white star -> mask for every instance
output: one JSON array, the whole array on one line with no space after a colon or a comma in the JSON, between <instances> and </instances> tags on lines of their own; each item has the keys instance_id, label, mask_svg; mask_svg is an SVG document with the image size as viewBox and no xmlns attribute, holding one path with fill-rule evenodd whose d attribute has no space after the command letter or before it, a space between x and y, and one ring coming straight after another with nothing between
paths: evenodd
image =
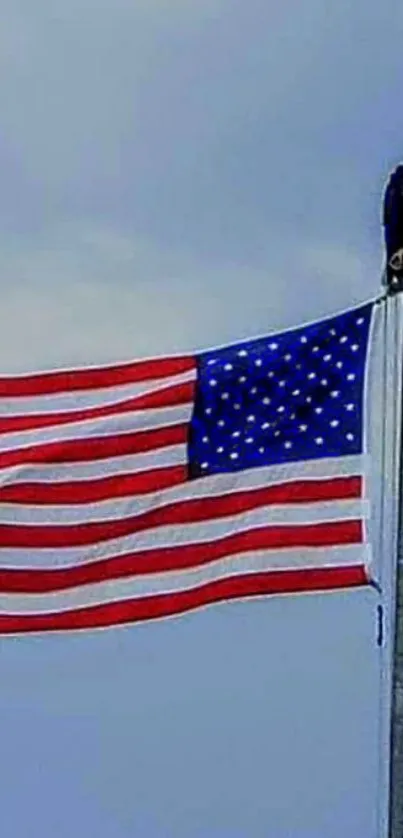
<instances>
[{"instance_id":1,"label":"white star","mask_svg":"<svg viewBox=\"0 0 403 838\"><path fill-rule=\"evenodd\" d=\"M224 370L229 371L233 369L233 365L230 363L228 363L224 365Z\"/></svg>"},{"instance_id":2,"label":"white star","mask_svg":"<svg viewBox=\"0 0 403 838\"><path fill-rule=\"evenodd\" d=\"M315 372L311 372L310 374L309 372L308 379L309 379L313 380L312 379L316 378L316 374Z\"/></svg>"},{"instance_id":3,"label":"white star","mask_svg":"<svg viewBox=\"0 0 403 838\"><path fill-rule=\"evenodd\" d=\"M292 390L292 395L295 396L301 395L300 394L300 388L299 390L298 388L293 391Z\"/></svg>"},{"instance_id":4,"label":"white star","mask_svg":"<svg viewBox=\"0 0 403 838\"><path fill-rule=\"evenodd\" d=\"M247 379L246 378L245 376L240 376L238 380L240 384L241 383L245 383Z\"/></svg>"},{"instance_id":5,"label":"white star","mask_svg":"<svg viewBox=\"0 0 403 838\"><path fill-rule=\"evenodd\" d=\"M241 434L242 433L238 430L232 433L232 437L234 438L238 438Z\"/></svg>"},{"instance_id":6,"label":"white star","mask_svg":"<svg viewBox=\"0 0 403 838\"><path fill-rule=\"evenodd\" d=\"M355 380L356 376L354 373L349 373L347 376L347 380L351 381Z\"/></svg>"},{"instance_id":7,"label":"white star","mask_svg":"<svg viewBox=\"0 0 403 838\"><path fill-rule=\"evenodd\" d=\"M339 420L335 419L330 422L331 427L336 427L340 424Z\"/></svg>"},{"instance_id":8,"label":"white star","mask_svg":"<svg viewBox=\"0 0 403 838\"><path fill-rule=\"evenodd\" d=\"M302 433L303 432L307 431L308 427L306 424L301 424L299 425L299 429Z\"/></svg>"},{"instance_id":9,"label":"white star","mask_svg":"<svg viewBox=\"0 0 403 838\"><path fill-rule=\"evenodd\" d=\"M206 444L207 442L208 444L209 440L208 436L204 436L202 439L202 442Z\"/></svg>"},{"instance_id":10,"label":"white star","mask_svg":"<svg viewBox=\"0 0 403 838\"><path fill-rule=\"evenodd\" d=\"M254 442L254 438L252 437L247 437L245 441L248 444L250 444Z\"/></svg>"},{"instance_id":11,"label":"white star","mask_svg":"<svg viewBox=\"0 0 403 838\"><path fill-rule=\"evenodd\" d=\"M312 350L313 353L317 353L319 350L319 346L314 346Z\"/></svg>"},{"instance_id":12,"label":"white star","mask_svg":"<svg viewBox=\"0 0 403 838\"><path fill-rule=\"evenodd\" d=\"M238 351L238 355L239 357L243 357L247 356L248 353L247 352L245 349L242 349Z\"/></svg>"},{"instance_id":13,"label":"white star","mask_svg":"<svg viewBox=\"0 0 403 838\"><path fill-rule=\"evenodd\" d=\"M340 391L336 390L332 390L330 394L332 398L336 398L340 395Z\"/></svg>"},{"instance_id":14,"label":"white star","mask_svg":"<svg viewBox=\"0 0 403 838\"><path fill-rule=\"evenodd\" d=\"M239 456L240 455L236 452L231 452L230 457L232 459L237 459Z\"/></svg>"},{"instance_id":15,"label":"white star","mask_svg":"<svg viewBox=\"0 0 403 838\"><path fill-rule=\"evenodd\" d=\"M252 423L255 422L255 415L252 414L247 417L247 421Z\"/></svg>"},{"instance_id":16,"label":"white star","mask_svg":"<svg viewBox=\"0 0 403 838\"><path fill-rule=\"evenodd\" d=\"M213 358L208 360L208 365L212 365L216 363L216 359Z\"/></svg>"},{"instance_id":17,"label":"white star","mask_svg":"<svg viewBox=\"0 0 403 838\"><path fill-rule=\"evenodd\" d=\"M345 343L348 341L348 337L344 335L340 337L340 343L344 344Z\"/></svg>"},{"instance_id":18,"label":"white star","mask_svg":"<svg viewBox=\"0 0 403 838\"><path fill-rule=\"evenodd\" d=\"M331 360L332 356L331 354L328 354L324 356L324 361L327 362Z\"/></svg>"},{"instance_id":19,"label":"white star","mask_svg":"<svg viewBox=\"0 0 403 838\"><path fill-rule=\"evenodd\" d=\"M290 361L292 357L289 353L284 356L284 360L289 361Z\"/></svg>"},{"instance_id":20,"label":"white star","mask_svg":"<svg viewBox=\"0 0 403 838\"><path fill-rule=\"evenodd\" d=\"M322 437L319 437L315 438L315 443L318 445L322 445L324 440L323 439Z\"/></svg>"},{"instance_id":21,"label":"white star","mask_svg":"<svg viewBox=\"0 0 403 838\"><path fill-rule=\"evenodd\" d=\"M306 336L304 335L302 335L300 339L300 342L305 344L306 342L307 344L308 340Z\"/></svg>"},{"instance_id":22,"label":"white star","mask_svg":"<svg viewBox=\"0 0 403 838\"><path fill-rule=\"evenodd\" d=\"M346 439L349 441L353 441L354 439L354 435L351 433L347 433L346 435Z\"/></svg>"},{"instance_id":23,"label":"white star","mask_svg":"<svg viewBox=\"0 0 403 838\"><path fill-rule=\"evenodd\" d=\"M361 317L356 320L357 325L362 325L364 323L364 319L365 318Z\"/></svg>"},{"instance_id":24,"label":"white star","mask_svg":"<svg viewBox=\"0 0 403 838\"><path fill-rule=\"evenodd\" d=\"M224 450L223 446L220 446L216 448L217 452L218 453L222 453Z\"/></svg>"},{"instance_id":25,"label":"white star","mask_svg":"<svg viewBox=\"0 0 403 838\"><path fill-rule=\"evenodd\" d=\"M338 361L336 364L336 366L339 370L340 369L343 367L343 363L342 361Z\"/></svg>"},{"instance_id":26,"label":"white star","mask_svg":"<svg viewBox=\"0 0 403 838\"><path fill-rule=\"evenodd\" d=\"M290 449L292 447L292 443L291 441L287 441L284 443L284 447L287 449Z\"/></svg>"},{"instance_id":27,"label":"white star","mask_svg":"<svg viewBox=\"0 0 403 838\"><path fill-rule=\"evenodd\" d=\"M264 447L260 447L259 449L259 453L263 454L265 452L265 448Z\"/></svg>"},{"instance_id":28,"label":"white star","mask_svg":"<svg viewBox=\"0 0 403 838\"><path fill-rule=\"evenodd\" d=\"M345 405L345 409L350 412L354 410L354 404L352 403L348 403L350 404Z\"/></svg>"},{"instance_id":29,"label":"white star","mask_svg":"<svg viewBox=\"0 0 403 838\"><path fill-rule=\"evenodd\" d=\"M324 378L325 379L322 379L320 383L322 384L320 385L326 386L328 384L328 380Z\"/></svg>"},{"instance_id":30,"label":"white star","mask_svg":"<svg viewBox=\"0 0 403 838\"><path fill-rule=\"evenodd\" d=\"M206 410L206 414L210 415L212 413L212 409L211 407L207 407Z\"/></svg>"},{"instance_id":31,"label":"white star","mask_svg":"<svg viewBox=\"0 0 403 838\"><path fill-rule=\"evenodd\" d=\"M277 412L282 413L285 411L285 407L284 405L280 405L277 409Z\"/></svg>"},{"instance_id":32,"label":"white star","mask_svg":"<svg viewBox=\"0 0 403 838\"><path fill-rule=\"evenodd\" d=\"M323 407L319 406L315 408L315 412L318 414L321 414L323 411Z\"/></svg>"},{"instance_id":33,"label":"white star","mask_svg":"<svg viewBox=\"0 0 403 838\"><path fill-rule=\"evenodd\" d=\"M262 430L265 430L269 428L270 427L270 423L268 422L264 422L261 426Z\"/></svg>"},{"instance_id":34,"label":"white star","mask_svg":"<svg viewBox=\"0 0 403 838\"><path fill-rule=\"evenodd\" d=\"M204 462L201 464L201 468L203 469L206 469L208 466L208 462Z\"/></svg>"},{"instance_id":35,"label":"white star","mask_svg":"<svg viewBox=\"0 0 403 838\"><path fill-rule=\"evenodd\" d=\"M359 345L357 344L353 344L351 347L351 351L354 352L355 352L359 349Z\"/></svg>"},{"instance_id":36,"label":"white star","mask_svg":"<svg viewBox=\"0 0 403 838\"><path fill-rule=\"evenodd\" d=\"M286 381L285 380L281 380L279 383L280 388L281 387L284 387L286 385Z\"/></svg>"},{"instance_id":37,"label":"white star","mask_svg":"<svg viewBox=\"0 0 403 838\"><path fill-rule=\"evenodd\" d=\"M217 380L215 379L210 379L210 386L212 386L213 387L217 385Z\"/></svg>"},{"instance_id":38,"label":"white star","mask_svg":"<svg viewBox=\"0 0 403 838\"><path fill-rule=\"evenodd\" d=\"M252 393L250 394L254 394L253 395L257 393L257 387L253 387L250 392Z\"/></svg>"},{"instance_id":39,"label":"white star","mask_svg":"<svg viewBox=\"0 0 403 838\"><path fill-rule=\"evenodd\" d=\"M262 359L259 358L255 360L255 365L258 367L262 366L263 362Z\"/></svg>"},{"instance_id":40,"label":"white star","mask_svg":"<svg viewBox=\"0 0 403 838\"><path fill-rule=\"evenodd\" d=\"M225 421L222 419L221 418L218 422L218 426L220 427L224 427L225 425Z\"/></svg>"},{"instance_id":41,"label":"white star","mask_svg":"<svg viewBox=\"0 0 403 838\"><path fill-rule=\"evenodd\" d=\"M262 401L264 402L262 403L266 405L270 404L271 400L269 397L264 397Z\"/></svg>"},{"instance_id":42,"label":"white star","mask_svg":"<svg viewBox=\"0 0 403 838\"><path fill-rule=\"evenodd\" d=\"M278 343L276 342L272 342L269 344L269 348L272 350L274 350L278 348Z\"/></svg>"},{"instance_id":43,"label":"white star","mask_svg":"<svg viewBox=\"0 0 403 838\"><path fill-rule=\"evenodd\" d=\"M223 400L227 400L229 398L229 394L228 392L224 392L223 394L222 392L221 399Z\"/></svg>"}]
</instances>

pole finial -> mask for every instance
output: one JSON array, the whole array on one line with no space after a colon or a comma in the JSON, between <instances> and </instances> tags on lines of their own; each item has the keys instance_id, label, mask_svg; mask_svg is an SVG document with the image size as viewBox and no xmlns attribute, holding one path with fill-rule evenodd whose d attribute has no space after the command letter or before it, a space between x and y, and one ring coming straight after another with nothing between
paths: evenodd
<instances>
[{"instance_id":1,"label":"pole finial","mask_svg":"<svg viewBox=\"0 0 403 838\"><path fill-rule=\"evenodd\" d=\"M390 176L384 193L383 210L383 220L386 254L385 284L390 293L397 293L403 291L403 164L399 164Z\"/></svg>"}]
</instances>

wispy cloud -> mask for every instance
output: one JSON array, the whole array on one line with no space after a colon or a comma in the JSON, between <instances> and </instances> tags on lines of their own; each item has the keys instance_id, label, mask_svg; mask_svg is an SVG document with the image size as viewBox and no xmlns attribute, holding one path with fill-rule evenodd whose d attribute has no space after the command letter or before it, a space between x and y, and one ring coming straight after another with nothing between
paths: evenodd
<instances>
[{"instance_id":1,"label":"wispy cloud","mask_svg":"<svg viewBox=\"0 0 403 838\"><path fill-rule=\"evenodd\" d=\"M104 362L140 356L191 350L268 332L343 308L376 292L377 278L373 265L367 267L358 254L322 243L295 240L291 249L286 241L273 258L270 271L236 262L199 261L188 249L163 248L152 240L125 235L106 226L78 223L58 226L25 240L25 247L19 248L19 238L0 243L0 271L5 286L0 313L0 354L3 372L63 365Z\"/></svg>"}]
</instances>

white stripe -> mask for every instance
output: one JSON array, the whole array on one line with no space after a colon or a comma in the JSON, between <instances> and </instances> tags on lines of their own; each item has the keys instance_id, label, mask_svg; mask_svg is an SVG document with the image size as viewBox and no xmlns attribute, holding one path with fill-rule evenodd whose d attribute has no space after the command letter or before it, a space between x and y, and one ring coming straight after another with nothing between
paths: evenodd
<instances>
[{"instance_id":1,"label":"white stripe","mask_svg":"<svg viewBox=\"0 0 403 838\"><path fill-rule=\"evenodd\" d=\"M163 378L147 380L140 382L118 386L112 385L106 388L84 391L37 396L0 398L0 416L8 416L33 415L78 410L115 404L128 399L157 391L178 384L193 380L197 377L195 368L186 372Z\"/></svg>"},{"instance_id":2,"label":"white stripe","mask_svg":"<svg viewBox=\"0 0 403 838\"><path fill-rule=\"evenodd\" d=\"M58 482L82 480L94 480L98 478L128 474L186 463L186 444L177 444L167 447L142 453L110 458L104 460L63 464L26 464L0 469L0 486L9 485L28 481L53 483Z\"/></svg>"},{"instance_id":3,"label":"white stripe","mask_svg":"<svg viewBox=\"0 0 403 838\"><path fill-rule=\"evenodd\" d=\"M50 442L81 441L92 438L100 438L139 431L151 430L162 427L167 427L178 424L185 424L190 420L193 404L189 403L184 405L125 413L64 425L57 425L46 428L22 432L14 432L0 435L0 452L18 450Z\"/></svg>"},{"instance_id":4,"label":"white stripe","mask_svg":"<svg viewBox=\"0 0 403 838\"><path fill-rule=\"evenodd\" d=\"M137 495L85 504L67 505L22 505L11 503L0 504L0 518L2 523L27 524L77 524L95 521L120 520L179 501L219 497L241 491L269 487L290 481L279 479L279 471L276 465L242 471L209 476L144 495ZM300 472L299 476L308 481L318 479L316 469L312 472L308 463L304 463L305 473Z\"/></svg>"},{"instance_id":5,"label":"white stripe","mask_svg":"<svg viewBox=\"0 0 403 838\"><path fill-rule=\"evenodd\" d=\"M142 576L137 576L126 579L102 582L59 592L40 594L0 594L0 614L42 614L51 612L55 613L73 609L153 595L172 593L191 589L203 584L236 575L282 569L320 568L343 567L359 564L363 565L369 561L369 547L361 545L348 546L329 549L274 551L270 550L241 554L188 570Z\"/></svg>"},{"instance_id":6,"label":"white stripe","mask_svg":"<svg viewBox=\"0 0 403 838\"><path fill-rule=\"evenodd\" d=\"M359 500L350 500L315 504L303 504L288 507L271 505L219 519L179 525L160 526L119 538L84 546L57 549L45 548L0 548L0 564L4 567L47 568L72 566L132 552L204 542L246 531L250 529L270 525L288 525L292 526L325 522L361 519L367 514L367 502Z\"/></svg>"},{"instance_id":7,"label":"white stripe","mask_svg":"<svg viewBox=\"0 0 403 838\"><path fill-rule=\"evenodd\" d=\"M337 514L336 505L342 504L343 509L352 509L351 517L361 516L366 507L366 502L360 499L348 500L327 501L292 504L273 504L266 507L270 510L269 523L303 523L307 518L315 520L329 520L330 509L335 507L335 512L330 514L332 521ZM50 525L67 525L72 527L79 523L83 524L88 522L80 519L66 523L60 516L58 507L50 507L46 519L42 521L44 509L38 508L35 518L30 513L30 509L10 506L6 508L0 505L0 512L1 524L12 524L16 526L27 525L43 526ZM120 503L117 511L121 514L113 513L113 509L109 509L108 521L120 521L159 508L165 508L165 503L154 504L148 497L139 499L138 507L129 501ZM191 523L179 526L191 526Z\"/></svg>"}]
</instances>

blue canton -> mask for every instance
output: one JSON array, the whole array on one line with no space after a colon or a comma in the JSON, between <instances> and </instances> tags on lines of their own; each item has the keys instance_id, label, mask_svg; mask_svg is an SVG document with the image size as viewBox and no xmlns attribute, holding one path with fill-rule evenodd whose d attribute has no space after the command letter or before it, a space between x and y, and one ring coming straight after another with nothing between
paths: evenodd
<instances>
[{"instance_id":1,"label":"blue canton","mask_svg":"<svg viewBox=\"0 0 403 838\"><path fill-rule=\"evenodd\" d=\"M323 457L334 457L360 453L363 445L363 402L364 380L369 330L373 305L369 304L343 314L301 328L203 353L197 357L198 372L194 410L190 426L188 450L189 476L194 477L280 463Z\"/></svg>"}]
</instances>

